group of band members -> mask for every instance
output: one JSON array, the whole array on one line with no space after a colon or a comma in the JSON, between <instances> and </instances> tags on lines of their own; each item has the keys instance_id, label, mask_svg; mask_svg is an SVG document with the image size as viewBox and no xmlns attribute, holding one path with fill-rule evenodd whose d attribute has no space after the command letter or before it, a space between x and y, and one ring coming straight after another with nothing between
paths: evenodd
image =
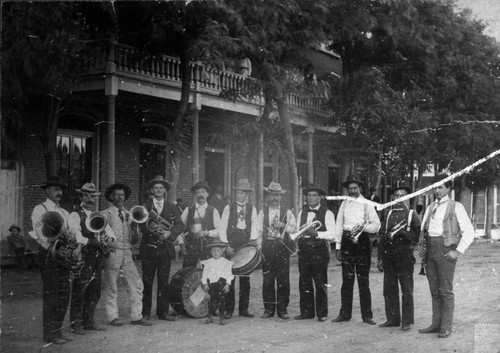
<instances>
[{"instance_id":1,"label":"group of band members","mask_svg":"<svg viewBox=\"0 0 500 353\"><path fill-rule=\"evenodd\" d=\"M43 337L45 341L60 345L73 339L61 331L71 292L70 278L73 271L73 279L70 321L72 332L84 335L86 330L105 330L94 322L95 307L100 297L102 269L104 273L104 304L107 319L112 326L120 326L125 323L119 318L117 281L120 274L126 278L131 295L131 324L151 326L152 289L155 273L158 281L157 316L160 320L176 321L175 314L169 314L169 277L171 261L175 257L174 244L181 244L185 250L183 267L198 267L200 262L208 259L210 244L216 241L226 247L226 257L231 258L240 247L252 244L261 249L263 277L262 292L264 307L262 318L271 318L275 313L282 319L289 319L287 310L290 293L290 256L298 250L300 314L293 318L298 320L315 318L324 322L328 315L328 265L330 257L330 242L335 241L337 257L342 266L341 306L339 314L332 322L347 321L351 319L355 275L358 281L362 320L374 326L369 283L372 237L380 230L378 260L378 269L384 273L384 296L387 321L381 327L400 326L406 332L414 322L413 292L414 247L418 240L425 245L422 252L431 291L433 316L431 326L418 332L425 333L437 332L439 337L448 337L451 331L454 303L452 285L457 256L467 249L474 237L474 231L462 205L447 198L451 186L448 182L434 189L437 200L428 208L421 228L419 216L409 208L408 202L402 202L383 212L381 222L374 207L364 202L361 190L363 183L354 176L349 176L343 184L352 200L342 201L337 217L320 202L326 193L319 185L311 184L303 190L307 202L298 215L298 224L291 210L282 205L281 198L285 192L279 183L273 182L266 188L267 204L259 213L249 201L249 194L253 191L247 179L240 179L235 186L235 202L227 204L220 217L218 210L208 204L207 200L212 190L206 182L198 182L191 189L195 202L180 214L179 209L165 199L171 185L159 175L145 185L151 197L143 206L171 224L159 234L143 224L134 223L123 203L131 196L131 189L126 184L116 183L106 188L105 197L112 205L102 212L107 222L105 229L97 233L88 228L87 221L95 207L96 199L100 194L91 182L76 190L81 201L70 214L58 205L67 186L56 177L50 177L42 187L48 200L34 208L32 215L33 231L29 233L40 245L39 253L43 286ZM54 241L45 237L49 222L41 216L55 212L62 218L64 232L73 242L72 253L79 265L63 263L53 254L59 254ZM255 317L249 312L250 276L239 276L239 317ZM225 319L231 319L235 306L235 278L225 297L225 313L218 313ZM139 239L142 264L142 280L133 261L132 247ZM395 200L406 195L412 190L402 182L390 189ZM308 227L295 242L289 235L316 221L317 225ZM402 316L400 310L398 281L402 292ZM443 180L444 176L439 176L435 181Z\"/></svg>"}]
</instances>

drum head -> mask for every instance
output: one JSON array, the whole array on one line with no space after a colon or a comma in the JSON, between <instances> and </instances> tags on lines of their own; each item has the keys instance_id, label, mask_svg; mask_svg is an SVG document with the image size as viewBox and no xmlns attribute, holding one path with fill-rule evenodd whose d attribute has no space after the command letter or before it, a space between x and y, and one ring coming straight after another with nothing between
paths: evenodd
<instances>
[{"instance_id":1,"label":"drum head","mask_svg":"<svg viewBox=\"0 0 500 353\"><path fill-rule=\"evenodd\" d=\"M236 252L232 259L230 260L234 262L232 269L238 269L246 265L251 262L254 258L257 252L257 248L253 246L247 246L243 248L242 248Z\"/></svg>"},{"instance_id":2,"label":"drum head","mask_svg":"<svg viewBox=\"0 0 500 353\"><path fill-rule=\"evenodd\" d=\"M208 313L208 305L210 297L203 289L201 285L202 269L185 268L177 272L173 277L170 285L171 287L170 302L175 311L194 318L204 318Z\"/></svg>"}]
</instances>

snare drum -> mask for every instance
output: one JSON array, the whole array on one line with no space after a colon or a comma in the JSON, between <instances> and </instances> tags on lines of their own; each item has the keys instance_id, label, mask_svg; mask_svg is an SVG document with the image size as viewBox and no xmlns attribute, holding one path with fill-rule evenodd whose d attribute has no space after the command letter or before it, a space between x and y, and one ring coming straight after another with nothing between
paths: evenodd
<instances>
[{"instance_id":1,"label":"snare drum","mask_svg":"<svg viewBox=\"0 0 500 353\"><path fill-rule=\"evenodd\" d=\"M262 258L262 252L253 245L248 245L244 246L237 251L231 259L234 263L232 267L232 273L235 275L248 275L256 269L260 263Z\"/></svg>"},{"instance_id":2,"label":"snare drum","mask_svg":"<svg viewBox=\"0 0 500 353\"><path fill-rule=\"evenodd\" d=\"M208 305L210 297L203 289L201 285L202 270L189 267L187 267L175 273L170 283L170 287L169 300L172 307L177 313L196 318L204 318L208 313Z\"/></svg>"}]
</instances>

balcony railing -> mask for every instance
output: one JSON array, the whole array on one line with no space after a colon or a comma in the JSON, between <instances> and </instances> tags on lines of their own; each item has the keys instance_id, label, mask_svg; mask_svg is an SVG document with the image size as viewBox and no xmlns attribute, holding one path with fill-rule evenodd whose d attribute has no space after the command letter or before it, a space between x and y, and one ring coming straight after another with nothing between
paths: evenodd
<instances>
[{"instance_id":1,"label":"balcony railing","mask_svg":"<svg viewBox=\"0 0 500 353\"><path fill-rule=\"evenodd\" d=\"M123 45L116 45L109 58L101 58L92 62L85 63L85 71L91 74L101 71L105 66L106 60L115 61L117 70L134 74L181 83L181 70L179 58L164 55L158 56L145 54L131 47ZM256 80L234 72L209 67L199 62L190 62L190 80L194 87L198 86L202 90L212 94L221 95L235 99L249 101L256 104L264 104L263 96L258 89L258 84ZM322 98L305 98L295 94L288 94L287 103L292 107L325 115L329 111L324 108Z\"/></svg>"}]
</instances>

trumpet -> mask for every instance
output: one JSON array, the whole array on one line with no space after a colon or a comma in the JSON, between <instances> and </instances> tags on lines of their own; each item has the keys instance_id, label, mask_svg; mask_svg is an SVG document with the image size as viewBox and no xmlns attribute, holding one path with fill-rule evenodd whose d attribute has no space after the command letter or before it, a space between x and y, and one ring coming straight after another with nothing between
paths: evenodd
<instances>
[{"instance_id":1,"label":"trumpet","mask_svg":"<svg viewBox=\"0 0 500 353\"><path fill-rule=\"evenodd\" d=\"M99 249L105 257L109 256L111 252L109 245L105 242L101 240L101 234L105 229L108 223L106 217L100 212L96 211L91 213L87 218L85 222L85 226L90 232L95 233L96 241L97 239Z\"/></svg>"},{"instance_id":2,"label":"trumpet","mask_svg":"<svg viewBox=\"0 0 500 353\"><path fill-rule=\"evenodd\" d=\"M294 241L306 231L312 228L313 228L316 230L317 230L322 227L322 223L320 221L316 220L305 224L300 228L298 232L291 234L290 235L292 241Z\"/></svg>"},{"instance_id":3,"label":"trumpet","mask_svg":"<svg viewBox=\"0 0 500 353\"><path fill-rule=\"evenodd\" d=\"M370 222L366 221L364 223L356 225L350 232L350 234L349 239L355 244L357 244L359 242L359 238L360 236L363 232L366 226L366 225Z\"/></svg>"},{"instance_id":4,"label":"trumpet","mask_svg":"<svg viewBox=\"0 0 500 353\"><path fill-rule=\"evenodd\" d=\"M76 240L73 234L69 233L66 228L64 218L58 212L50 211L41 216L37 223L41 224L43 234L51 245L49 249L49 252L56 262L65 267L71 269L76 269L80 267L82 263L81 258L74 253L77 248Z\"/></svg>"}]
</instances>

